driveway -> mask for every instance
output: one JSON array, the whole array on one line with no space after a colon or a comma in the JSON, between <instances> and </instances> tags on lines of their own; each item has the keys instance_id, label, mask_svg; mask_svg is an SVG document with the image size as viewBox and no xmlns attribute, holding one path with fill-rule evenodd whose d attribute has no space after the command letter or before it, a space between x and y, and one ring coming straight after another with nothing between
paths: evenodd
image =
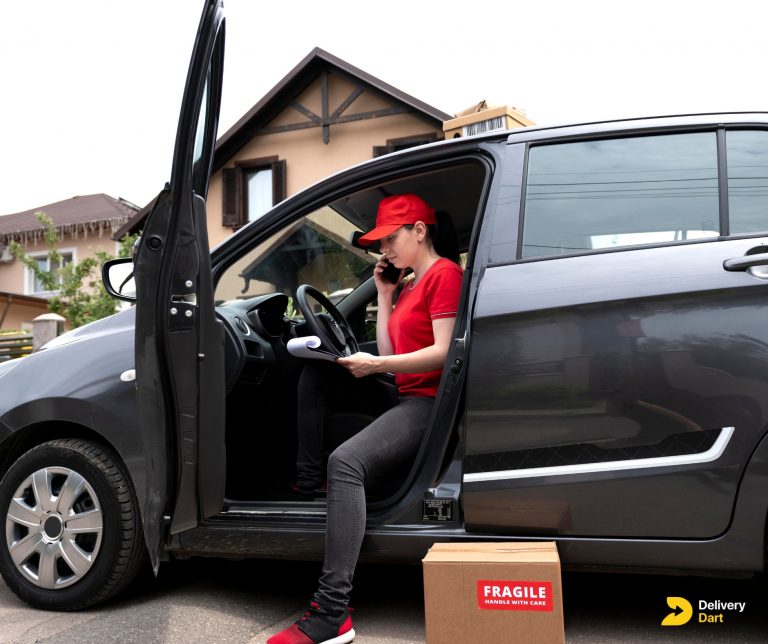
<instances>
[{"instance_id":1,"label":"driveway","mask_svg":"<svg viewBox=\"0 0 768 644\"><path fill-rule=\"evenodd\" d=\"M300 616L311 594L319 572L319 563L236 561L195 559L163 564L158 580L145 580L110 604L79 613L56 613L33 610L20 602L0 581L0 643L29 643L84 644L91 643L254 643L259 643ZM737 643L764 642L768 626L768 591L764 577L747 580L720 580L695 578L586 573L563 574L566 641L570 644L601 644L657 642ZM359 566L353 600L357 644L424 643L422 578L419 566ZM725 613L723 623L709 624L697 622L698 601L746 602L743 613ZM661 627L661 621L670 611L666 604L666 596L686 597L694 604L694 619L683 627Z\"/></svg>"}]
</instances>

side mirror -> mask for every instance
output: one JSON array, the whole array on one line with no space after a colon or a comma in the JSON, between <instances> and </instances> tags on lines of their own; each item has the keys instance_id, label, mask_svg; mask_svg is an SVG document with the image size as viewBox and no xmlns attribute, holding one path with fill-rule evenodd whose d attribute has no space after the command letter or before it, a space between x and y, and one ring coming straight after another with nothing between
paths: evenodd
<instances>
[{"instance_id":1,"label":"side mirror","mask_svg":"<svg viewBox=\"0 0 768 644\"><path fill-rule=\"evenodd\" d=\"M105 288L109 295L117 299L133 303L136 302L136 286L133 273L133 260L129 258L110 259L104 263L102 269L102 278Z\"/></svg>"}]
</instances>

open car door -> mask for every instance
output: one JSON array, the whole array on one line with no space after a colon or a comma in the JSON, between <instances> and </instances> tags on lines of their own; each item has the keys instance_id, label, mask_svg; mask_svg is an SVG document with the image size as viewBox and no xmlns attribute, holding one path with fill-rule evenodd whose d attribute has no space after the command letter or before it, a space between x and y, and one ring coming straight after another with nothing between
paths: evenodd
<instances>
[{"instance_id":1,"label":"open car door","mask_svg":"<svg viewBox=\"0 0 768 644\"><path fill-rule=\"evenodd\" d=\"M162 539L166 536L196 526L200 517L218 513L223 498L225 457L223 438L217 440L217 428L224 427L225 399L224 382L223 331L215 316L206 223L205 203L218 124L224 51L224 25L222 0L206 0L198 31L186 83L174 151L171 180L157 198L148 217L135 258L135 274L137 289L136 360L139 418L146 459L146 490L136 489L144 498L144 533L153 566L157 570ZM207 456L203 465L199 459L201 452Z\"/></svg>"}]
</instances>

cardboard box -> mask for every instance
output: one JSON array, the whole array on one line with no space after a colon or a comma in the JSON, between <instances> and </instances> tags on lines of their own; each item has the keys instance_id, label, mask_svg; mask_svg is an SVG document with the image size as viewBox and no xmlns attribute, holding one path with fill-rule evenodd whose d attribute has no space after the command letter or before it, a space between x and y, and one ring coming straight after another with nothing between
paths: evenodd
<instances>
[{"instance_id":1,"label":"cardboard box","mask_svg":"<svg viewBox=\"0 0 768 644\"><path fill-rule=\"evenodd\" d=\"M510 129L535 125L523 112L514 107L502 106L488 108L485 102L481 102L474 111L468 111L443 123L444 138L448 139L501 129Z\"/></svg>"},{"instance_id":2,"label":"cardboard box","mask_svg":"<svg viewBox=\"0 0 768 644\"><path fill-rule=\"evenodd\" d=\"M434 543L423 560L427 644L458 644L514 642L518 644L563 644L564 637L560 564L555 542Z\"/></svg>"}]
</instances>

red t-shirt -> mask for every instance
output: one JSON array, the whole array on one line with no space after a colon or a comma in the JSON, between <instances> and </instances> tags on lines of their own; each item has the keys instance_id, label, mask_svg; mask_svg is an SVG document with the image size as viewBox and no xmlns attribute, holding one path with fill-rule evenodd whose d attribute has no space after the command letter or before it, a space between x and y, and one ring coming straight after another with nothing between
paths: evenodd
<instances>
[{"instance_id":1,"label":"red t-shirt","mask_svg":"<svg viewBox=\"0 0 768 644\"><path fill-rule=\"evenodd\" d=\"M440 257L411 289L412 283L407 283L403 288L389 320L388 331L394 354L409 353L435 344L431 321L441 318L455 318L457 314L463 271L456 263ZM401 396L436 396L442 369L421 373L396 373L396 383Z\"/></svg>"}]
</instances>

